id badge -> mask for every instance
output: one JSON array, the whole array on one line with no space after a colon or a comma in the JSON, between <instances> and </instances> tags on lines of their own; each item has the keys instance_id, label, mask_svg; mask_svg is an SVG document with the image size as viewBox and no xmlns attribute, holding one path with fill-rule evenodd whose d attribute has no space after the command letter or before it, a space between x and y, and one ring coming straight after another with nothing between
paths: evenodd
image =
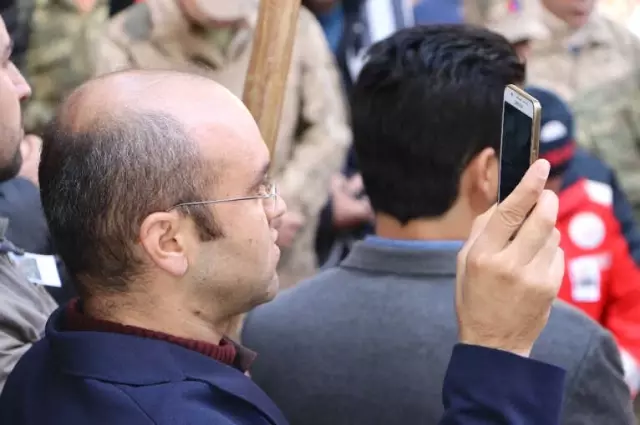
<instances>
[{"instance_id":1,"label":"id badge","mask_svg":"<svg viewBox=\"0 0 640 425\"><path fill-rule=\"evenodd\" d=\"M18 268L27 278L31 282L35 284L54 287L62 287L55 256L51 255L43 255L28 253L21 255L10 253L8 255Z\"/></svg>"},{"instance_id":2,"label":"id badge","mask_svg":"<svg viewBox=\"0 0 640 425\"><path fill-rule=\"evenodd\" d=\"M589 257L573 259L569 263L569 276L571 284L571 291L572 299L577 302L596 302L600 301L601 295L601 273L600 262L597 258Z\"/></svg>"}]
</instances>

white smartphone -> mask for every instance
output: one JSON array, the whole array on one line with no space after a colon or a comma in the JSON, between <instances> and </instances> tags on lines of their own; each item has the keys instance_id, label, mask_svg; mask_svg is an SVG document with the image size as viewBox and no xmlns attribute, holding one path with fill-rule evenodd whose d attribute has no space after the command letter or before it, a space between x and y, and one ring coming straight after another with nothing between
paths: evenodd
<instances>
[{"instance_id":1,"label":"white smartphone","mask_svg":"<svg viewBox=\"0 0 640 425\"><path fill-rule=\"evenodd\" d=\"M517 186L532 163L538 158L539 148L541 109L540 103L533 97L515 85L509 85L505 88L503 102L502 127L500 153L498 201L502 202Z\"/></svg>"}]
</instances>

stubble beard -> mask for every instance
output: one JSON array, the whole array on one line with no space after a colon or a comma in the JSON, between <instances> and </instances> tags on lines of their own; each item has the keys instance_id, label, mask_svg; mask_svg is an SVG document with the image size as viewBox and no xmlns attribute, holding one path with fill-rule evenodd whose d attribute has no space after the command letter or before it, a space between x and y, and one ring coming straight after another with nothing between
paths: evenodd
<instances>
[{"instance_id":1,"label":"stubble beard","mask_svg":"<svg viewBox=\"0 0 640 425\"><path fill-rule=\"evenodd\" d=\"M15 150L10 158L4 159L0 163L0 182L4 182L13 178L19 174L23 160L21 153L20 146L22 136L10 130L4 126L0 125L0 143L11 141L11 145L15 146Z\"/></svg>"}]
</instances>

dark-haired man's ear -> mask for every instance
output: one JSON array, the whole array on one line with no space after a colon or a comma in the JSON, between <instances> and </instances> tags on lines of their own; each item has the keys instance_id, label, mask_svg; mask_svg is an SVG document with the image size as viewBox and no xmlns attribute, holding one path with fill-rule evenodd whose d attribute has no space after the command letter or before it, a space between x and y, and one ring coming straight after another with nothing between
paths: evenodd
<instances>
[{"instance_id":1,"label":"dark-haired man's ear","mask_svg":"<svg viewBox=\"0 0 640 425\"><path fill-rule=\"evenodd\" d=\"M472 160L465 171L468 175L468 179L470 186L470 202L473 209L478 212L481 213L491 206L496 200L498 188L498 180L499 164L497 152L492 148L485 148Z\"/></svg>"}]
</instances>

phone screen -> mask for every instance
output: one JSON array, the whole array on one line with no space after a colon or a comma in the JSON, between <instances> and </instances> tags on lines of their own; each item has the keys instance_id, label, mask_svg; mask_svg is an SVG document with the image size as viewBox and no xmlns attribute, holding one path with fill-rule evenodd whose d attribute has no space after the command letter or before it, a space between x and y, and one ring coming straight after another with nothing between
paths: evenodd
<instances>
[{"instance_id":1,"label":"phone screen","mask_svg":"<svg viewBox=\"0 0 640 425\"><path fill-rule=\"evenodd\" d=\"M504 102L503 107L503 117L500 160L499 189L499 202L502 202L515 188L519 183L530 166L533 119L508 102Z\"/></svg>"}]
</instances>

